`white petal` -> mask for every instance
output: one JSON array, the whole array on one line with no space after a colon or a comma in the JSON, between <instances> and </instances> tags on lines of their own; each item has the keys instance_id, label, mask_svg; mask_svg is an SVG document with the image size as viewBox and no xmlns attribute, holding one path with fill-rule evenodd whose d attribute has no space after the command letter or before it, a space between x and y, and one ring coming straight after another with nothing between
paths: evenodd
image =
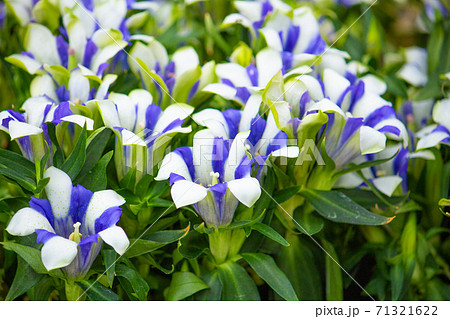
<instances>
[{"instance_id":1,"label":"white petal","mask_svg":"<svg viewBox=\"0 0 450 319\"><path fill-rule=\"evenodd\" d=\"M29 98L25 101L21 108L26 111L27 123L35 126L40 127L44 120L44 114L48 104L52 105L54 103L45 96L35 97Z\"/></svg>"},{"instance_id":2,"label":"white petal","mask_svg":"<svg viewBox=\"0 0 450 319\"><path fill-rule=\"evenodd\" d=\"M365 91L369 91L376 94L381 95L385 93L387 89L387 86L385 82L376 76L369 74L359 79L364 82L365 86Z\"/></svg>"},{"instance_id":3,"label":"white petal","mask_svg":"<svg viewBox=\"0 0 450 319\"><path fill-rule=\"evenodd\" d=\"M43 229L54 233L54 229L50 224L46 217L44 217L41 213L31 208L27 207L22 209L21 209L14 215L6 229L11 235L18 236L26 236L32 234L37 229Z\"/></svg>"},{"instance_id":4,"label":"white petal","mask_svg":"<svg viewBox=\"0 0 450 319\"><path fill-rule=\"evenodd\" d=\"M291 146L289 147L285 147L272 152L271 156L278 157L283 157L294 158L298 157L299 153L299 148L295 146Z\"/></svg>"},{"instance_id":5,"label":"white petal","mask_svg":"<svg viewBox=\"0 0 450 319\"><path fill-rule=\"evenodd\" d=\"M115 105L112 101L106 100L102 100L104 101L97 101L97 104L100 110L101 115L104 123L106 127L110 127L111 128L116 127L120 127L121 125L118 114L118 112Z\"/></svg>"},{"instance_id":6,"label":"white petal","mask_svg":"<svg viewBox=\"0 0 450 319\"><path fill-rule=\"evenodd\" d=\"M14 54L4 59L6 59L9 62L27 71L28 73L33 74L37 73L37 71L41 68L42 64L34 59L28 56L20 54Z\"/></svg>"},{"instance_id":7,"label":"white petal","mask_svg":"<svg viewBox=\"0 0 450 319\"><path fill-rule=\"evenodd\" d=\"M219 78L223 79L227 79L231 81L236 87L251 87L252 85L246 69L242 66L238 64L234 63L225 63L223 64L218 64L216 67L216 73Z\"/></svg>"},{"instance_id":8,"label":"white petal","mask_svg":"<svg viewBox=\"0 0 450 319\"><path fill-rule=\"evenodd\" d=\"M212 171L212 160L214 141L215 137L209 129L205 129L198 132L194 135L193 140L193 146L192 150L193 160L193 164L195 168L195 176L199 179L198 182L204 185L207 185L211 183L211 178L210 174Z\"/></svg>"},{"instance_id":9,"label":"white petal","mask_svg":"<svg viewBox=\"0 0 450 319\"><path fill-rule=\"evenodd\" d=\"M10 121L9 124L9 133L11 137L11 140L13 140L24 136L37 135L43 132L41 128L25 123L17 121Z\"/></svg>"},{"instance_id":10,"label":"white petal","mask_svg":"<svg viewBox=\"0 0 450 319\"><path fill-rule=\"evenodd\" d=\"M135 131L145 128L146 122L146 111L149 106L153 103L153 99L152 95L148 91L141 89L136 89L130 92L129 96L137 107L136 118Z\"/></svg>"},{"instance_id":11,"label":"white petal","mask_svg":"<svg viewBox=\"0 0 450 319\"><path fill-rule=\"evenodd\" d=\"M121 127L125 128L130 131L134 130L134 128L136 121L136 109L134 101L131 98L124 94L110 93L109 100L113 101L117 108L119 119L120 119Z\"/></svg>"},{"instance_id":12,"label":"white petal","mask_svg":"<svg viewBox=\"0 0 450 319\"><path fill-rule=\"evenodd\" d=\"M308 75L302 75L298 77L297 78L297 79L304 83L308 90L310 97L314 100L319 101L317 100L321 100L324 98L324 94L322 90L321 86L317 79L312 76Z\"/></svg>"},{"instance_id":13,"label":"white petal","mask_svg":"<svg viewBox=\"0 0 450 319\"><path fill-rule=\"evenodd\" d=\"M325 88L325 95L329 97L331 101L336 103L341 95L346 89L346 88L350 86L350 82L344 77L339 74L335 71L331 69L325 69L323 73L323 80Z\"/></svg>"},{"instance_id":14,"label":"white petal","mask_svg":"<svg viewBox=\"0 0 450 319\"><path fill-rule=\"evenodd\" d=\"M266 27L259 30L263 34L267 44L267 46L275 50L279 51L283 51L283 48L279 34L276 30L269 27Z\"/></svg>"},{"instance_id":15,"label":"white petal","mask_svg":"<svg viewBox=\"0 0 450 319\"><path fill-rule=\"evenodd\" d=\"M391 103L382 98L378 95L370 92L366 92L355 104L352 113L354 117L362 117L364 118L377 109L383 106L391 105Z\"/></svg>"},{"instance_id":16,"label":"white petal","mask_svg":"<svg viewBox=\"0 0 450 319\"><path fill-rule=\"evenodd\" d=\"M54 100L58 100L58 98L55 92L56 91L56 87L55 83L50 75L46 74L42 75L34 78L30 86L30 90L31 96L35 97L37 96L46 95L52 99Z\"/></svg>"},{"instance_id":17,"label":"white petal","mask_svg":"<svg viewBox=\"0 0 450 319\"><path fill-rule=\"evenodd\" d=\"M241 114L241 119L239 123L239 131L245 131L250 130L251 126L251 121L255 118L259 111L262 101L262 95L260 94L255 94L251 95L246 104Z\"/></svg>"},{"instance_id":18,"label":"white petal","mask_svg":"<svg viewBox=\"0 0 450 319\"><path fill-rule=\"evenodd\" d=\"M249 29L252 34L254 34L253 26L251 21L243 15L238 13L233 13L227 16L226 16L222 24L222 27L225 27L233 24L238 23L244 26Z\"/></svg>"},{"instance_id":19,"label":"white petal","mask_svg":"<svg viewBox=\"0 0 450 319\"><path fill-rule=\"evenodd\" d=\"M192 115L193 120L199 125L208 127L212 131L214 135L220 137L229 138L229 134L228 125L224 117L220 111L216 109L206 109Z\"/></svg>"},{"instance_id":20,"label":"white petal","mask_svg":"<svg viewBox=\"0 0 450 319\"><path fill-rule=\"evenodd\" d=\"M95 98L101 100L105 99L106 96L109 88L112 83L116 80L117 76L118 75L108 74L103 78L103 79L101 84L95 96Z\"/></svg>"},{"instance_id":21,"label":"white petal","mask_svg":"<svg viewBox=\"0 0 450 319\"><path fill-rule=\"evenodd\" d=\"M398 176L383 176L385 177L381 177L373 179L372 181L375 187L383 193L388 196L391 196L392 194L395 190L401 183L402 182L402 178Z\"/></svg>"},{"instance_id":22,"label":"white petal","mask_svg":"<svg viewBox=\"0 0 450 319\"><path fill-rule=\"evenodd\" d=\"M45 63L51 65L56 65L61 63L59 58L55 39L50 30L44 26L36 23L31 23L28 27L24 42L25 49L33 54L36 59L42 63Z\"/></svg>"},{"instance_id":23,"label":"white petal","mask_svg":"<svg viewBox=\"0 0 450 319\"><path fill-rule=\"evenodd\" d=\"M172 60L175 64L175 76L178 77L187 71L191 70L195 68L199 65L199 59L197 54L195 50L191 47L184 47L177 50L173 55Z\"/></svg>"},{"instance_id":24,"label":"white petal","mask_svg":"<svg viewBox=\"0 0 450 319\"><path fill-rule=\"evenodd\" d=\"M72 187L72 182L69 176L63 171L52 166L47 169L44 174L44 178L51 177L48 183L45 187L46 194L52 208L53 214L56 218L62 218L66 216L68 212L70 206Z\"/></svg>"},{"instance_id":25,"label":"white petal","mask_svg":"<svg viewBox=\"0 0 450 319\"><path fill-rule=\"evenodd\" d=\"M442 140L449 137L448 133L442 132L434 132L420 139L417 144L417 150L419 150L434 147L439 144Z\"/></svg>"},{"instance_id":26,"label":"white petal","mask_svg":"<svg viewBox=\"0 0 450 319\"><path fill-rule=\"evenodd\" d=\"M80 126L80 127L84 127L86 125L87 130L93 130L94 121L91 119L87 117L80 115L75 114L73 115L66 116L60 119L63 121L74 123Z\"/></svg>"},{"instance_id":27,"label":"white petal","mask_svg":"<svg viewBox=\"0 0 450 319\"><path fill-rule=\"evenodd\" d=\"M147 146L145 142L143 141L141 137L138 136L132 132L126 129L121 130L122 145L140 145L145 147Z\"/></svg>"},{"instance_id":28,"label":"white petal","mask_svg":"<svg viewBox=\"0 0 450 319\"><path fill-rule=\"evenodd\" d=\"M275 74L281 70L282 66L282 59L280 53L273 49L267 48L260 51L256 56L256 63L258 70L258 86L266 86Z\"/></svg>"},{"instance_id":29,"label":"white petal","mask_svg":"<svg viewBox=\"0 0 450 319\"><path fill-rule=\"evenodd\" d=\"M228 158L225 164L224 175L224 181L230 181L235 179L235 171L238 166L246 155L245 150L246 141L249 135L250 135L250 131L244 131L246 132L241 132L236 135L229 150Z\"/></svg>"},{"instance_id":30,"label":"white petal","mask_svg":"<svg viewBox=\"0 0 450 319\"><path fill-rule=\"evenodd\" d=\"M202 91L211 93L219 95L228 100L231 100L236 99L235 98L237 91L236 89L232 87L225 84L219 83L211 83L213 84L208 84Z\"/></svg>"},{"instance_id":31,"label":"white petal","mask_svg":"<svg viewBox=\"0 0 450 319\"><path fill-rule=\"evenodd\" d=\"M238 179L227 182L227 185L229 189L238 200L242 203L248 207L251 207L257 201L261 194L260 184L256 178L249 177L247 178Z\"/></svg>"},{"instance_id":32,"label":"white petal","mask_svg":"<svg viewBox=\"0 0 450 319\"><path fill-rule=\"evenodd\" d=\"M75 102L78 98L81 102L83 102L87 101L89 96L90 86L88 78L84 76L80 70L73 70L70 75L69 83L68 85L68 89L70 93L70 100Z\"/></svg>"},{"instance_id":33,"label":"white petal","mask_svg":"<svg viewBox=\"0 0 450 319\"><path fill-rule=\"evenodd\" d=\"M436 102L436 103L433 109L433 113L432 115L435 122L440 124L444 126L450 131L450 99L446 99Z\"/></svg>"},{"instance_id":34,"label":"white petal","mask_svg":"<svg viewBox=\"0 0 450 319\"><path fill-rule=\"evenodd\" d=\"M162 162L161 166L157 175L154 179L159 181L168 179L171 173L174 173L184 177L186 180L190 181L192 180L190 175L189 170L183 158L177 153L171 152L165 156Z\"/></svg>"},{"instance_id":35,"label":"white petal","mask_svg":"<svg viewBox=\"0 0 450 319\"><path fill-rule=\"evenodd\" d=\"M186 104L181 103L177 103L169 106L164 110L157 122L154 128L154 132L161 132L170 124L176 119L180 119L183 120L192 114L194 108Z\"/></svg>"},{"instance_id":36,"label":"white petal","mask_svg":"<svg viewBox=\"0 0 450 319\"><path fill-rule=\"evenodd\" d=\"M345 114L341 108L334 103L328 99L323 99L318 102L312 105L310 109L308 110L320 110L325 113L330 112L334 112L339 114L343 117L346 118Z\"/></svg>"},{"instance_id":37,"label":"white petal","mask_svg":"<svg viewBox=\"0 0 450 319\"><path fill-rule=\"evenodd\" d=\"M172 185L171 192L172 198L177 208L190 205L198 202L207 196L207 192L206 188L200 185L190 181L184 180L179 180Z\"/></svg>"},{"instance_id":38,"label":"white petal","mask_svg":"<svg viewBox=\"0 0 450 319\"><path fill-rule=\"evenodd\" d=\"M362 155L376 153L381 151L385 148L386 144L386 136L378 131L370 127L366 126L362 126L360 129L360 146Z\"/></svg>"},{"instance_id":39,"label":"white petal","mask_svg":"<svg viewBox=\"0 0 450 319\"><path fill-rule=\"evenodd\" d=\"M78 252L77 243L59 236L55 236L47 241L42 248L41 255L42 261L46 269L50 271L50 270L64 267L68 265L73 261L76 256Z\"/></svg>"},{"instance_id":40,"label":"white petal","mask_svg":"<svg viewBox=\"0 0 450 319\"><path fill-rule=\"evenodd\" d=\"M112 190L102 190L94 193L87 208L85 216L84 222L91 232L95 232L95 222L98 217L100 217L105 210L111 207L120 206L124 204L125 202L124 198Z\"/></svg>"},{"instance_id":41,"label":"white petal","mask_svg":"<svg viewBox=\"0 0 450 319\"><path fill-rule=\"evenodd\" d=\"M130 243L128 238L125 232L121 227L117 226L113 226L111 227L106 229L100 232L99 233L99 234L103 241L112 247L119 255L123 255L126 251L129 246Z\"/></svg>"}]
</instances>

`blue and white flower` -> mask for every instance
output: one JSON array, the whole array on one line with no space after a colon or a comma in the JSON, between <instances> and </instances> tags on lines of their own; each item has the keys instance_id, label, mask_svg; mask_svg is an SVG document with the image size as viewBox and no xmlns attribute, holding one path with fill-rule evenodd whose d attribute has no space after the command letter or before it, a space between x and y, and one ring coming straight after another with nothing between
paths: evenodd
<instances>
[{"instance_id":1,"label":"blue and white flower","mask_svg":"<svg viewBox=\"0 0 450 319\"><path fill-rule=\"evenodd\" d=\"M246 156L245 142L249 136L250 131L238 133L232 142L216 136L208 129L195 133L192 147L181 147L165 156L157 176L155 180L164 180L170 178L172 198L177 208L193 204L196 210L209 227L222 227L231 223L239 201L249 208L255 203L261 194L260 184L256 178L251 177L248 171L244 172L238 169L242 159Z\"/></svg>"},{"instance_id":2,"label":"blue and white flower","mask_svg":"<svg viewBox=\"0 0 450 319\"><path fill-rule=\"evenodd\" d=\"M432 113L432 118L436 124L431 125L426 127L421 130L416 134L419 139L416 149L419 151L428 148L435 147L439 144L445 144L450 145L450 99L446 99L438 101L434 106Z\"/></svg>"},{"instance_id":3,"label":"blue and white flower","mask_svg":"<svg viewBox=\"0 0 450 319\"><path fill-rule=\"evenodd\" d=\"M37 242L43 244L41 255L42 261L47 270L62 268L70 279L82 279L86 274L100 251L103 241L111 246L119 254L124 254L129 245L129 241L123 229L115 224L120 220L122 211L120 206L126 202L121 196L111 190L98 191L94 193L80 185L73 186L69 176L58 168L50 167L44 174L45 178L50 177L49 182L45 188L47 199L31 198L29 207L19 210L12 218L6 230L13 236L26 236L33 233L37 233Z\"/></svg>"},{"instance_id":4,"label":"blue and white flower","mask_svg":"<svg viewBox=\"0 0 450 319\"><path fill-rule=\"evenodd\" d=\"M191 127L182 127L184 120L192 114L194 108L188 105L179 103L168 106L164 111L160 106L154 104L152 96L149 92L142 89L135 89L128 96L123 94L111 93L108 100L97 101L105 126L113 129L117 136L115 158L118 175L120 179L127 173L130 168L136 167L139 172L144 173L151 173L154 166L162 160L166 149L173 136L179 133L187 133L191 132Z\"/></svg>"},{"instance_id":5,"label":"blue and white flower","mask_svg":"<svg viewBox=\"0 0 450 319\"><path fill-rule=\"evenodd\" d=\"M21 108L26 112L20 113L13 110L7 110L0 113L0 129L8 133L12 140L16 140L24 156L33 162L37 158L42 158L46 151L46 145L53 146L48 136L47 123L51 122L57 125L63 122L74 123L81 127L85 126L89 130L93 130L93 120L81 115L73 114L67 101L56 106L52 100L45 96L35 97L27 99Z\"/></svg>"},{"instance_id":6,"label":"blue and white flower","mask_svg":"<svg viewBox=\"0 0 450 319\"><path fill-rule=\"evenodd\" d=\"M218 64L215 69L217 75L223 83L213 83L206 86L203 91L217 94L229 100L233 100L240 104L245 105L251 95L263 89L269 82L275 74L283 69L283 61L280 52L270 48L265 48L258 53L255 58L256 62L255 64L252 63L245 67L236 63L228 63Z\"/></svg>"},{"instance_id":7,"label":"blue and white flower","mask_svg":"<svg viewBox=\"0 0 450 319\"><path fill-rule=\"evenodd\" d=\"M200 67L200 62L197 52L191 47L183 47L175 51L171 58L163 45L150 36L137 35L130 38L136 41L131 50L128 58L128 62L132 71L140 78L144 88L151 91L158 103L162 104L164 95L178 102L187 103L200 94L202 89L208 84L213 82L215 78L214 70L215 62L211 61ZM138 62L138 59L142 61L148 68L146 71Z\"/></svg>"},{"instance_id":8,"label":"blue and white flower","mask_svg":"<svg viewBox=\"0 0 450 319\"><path fill-rule=\"evenodd\" d=\"M216 109L206 109L194 114L192 117L197 124L207 127L216 137L220 137L226 140L233 140L240 132L251 131L245 143L247 157L246 155L242 160L239 169L243 170L246 169L250 171L252 164L256 164L260 167L265 165L266 161L270 156L279 157L295 158L299 155L299 150L297 146L288 146L287 134L277 127L273 114L269 111L267 121L258 114L262 100L261 95L255 94L249 98L244 110L228 109L222 112ZM258 170L257 177L261 176L262 170Z\"/></svg>"},{"instance_id":9,"label":"blue and white flower","mask_svg":"<svg viewBox=\"0 0 450 319\"><path fill-rule=\"evenodd\" d=\"M425 86L428 80L427 69L428 71L427 62L427 53L426 49L421 48L417 47L412 47L405 49L405 54L406 62L397 73L397 76L405 81L410 84L417 87Z\"/></svg>"},{"instance_id":10,"label":"blue and white flower","mask_svg":"<svg viewBox=\"0 0 450 319\"><path fill-rule=\"evenodd\" d=\"M222 24L224 27L235 24L240 24L249 29L251 35L255 38L259 35L258 31L264 24L267 17L276 10L279 10L283 12L288 12L292 10L290 6L279 0L259 0L257 1L234 1L234 6L238 9L239 13L232 13L225 18Z\"/></svg>"}]
</instances>

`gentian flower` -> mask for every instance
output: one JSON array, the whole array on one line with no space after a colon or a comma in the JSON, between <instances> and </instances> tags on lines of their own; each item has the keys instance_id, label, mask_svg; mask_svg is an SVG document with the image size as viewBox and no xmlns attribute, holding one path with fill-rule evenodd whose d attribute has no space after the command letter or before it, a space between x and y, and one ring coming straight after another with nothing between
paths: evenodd
<instances>
[{"instance_id":1,"label":"gentian flower","mask_svg":"<svg viewBox=\"0 0 450 319\"><path fill-rule=\"evenodd\" d=\"M233 100L243 105L245 105L251 95L263 89L269 82L275 74L283 68L283 61L280 52L270 48L265 48L258 53L255 58L256 62L255 64L252 63L245 67L236 63L228 63L218 64L215 69L217 76L221 79L222 83L213 83L206 86L203 91L217 94L229 100Z\"/></svg>"},{"instance_id":2,"label":"gentian flower","mask_svg":"<svg viewBox=\"0 0 450 319\"><path fill-rule=\"evenodd\" d=\"M162 160L166 148L174 135L178 133L190 133L191 127L182 127L184 119L189 116L193 112L194 108L185 104L174 104L167 107L164 111L157 105L153 103L152 95L147 91L140 89L135 89L128 96L123 94L111 93L108 100L101 101L97 101L105 126L109 127L115 131L117 137L116 144L115 160L119 179L123 177L131 167L136 167L140 173L151 173L152 168Z\"/></svg>"},{"instance_id":3,"label":"gentian flower","mask_svg":"<svg viewBox=\"0 0 450 319\"><path fill-rule=\"evenodd\" d=\"M110 31L98 30L90 37L85 33L82 22L78 20L74 21L68 26L67 31L62 28L63 34L55 37L49 29L42 25L31 22L28 26L24 41L24 47L26 51L19 54L14 54L6 58L7 61L17 66L22 68L31 74L45 74L44 66L60 65L70 70L80 64L91 70L96 76L101 75L108 65L107 61L113 57L128 44L122 40L122 34L118 31L108 30ZM42 43L46 44L44 47Z\"/></svg>"},{"instance_id":4,"label":"gentian flower","mask_svg":"<svg viewBox=\"0 0 450 319\"><path fill-rule=\"evenodd\" d=\"M250 131L238 133L232 142L216 136L207 129L195 133L192 147L180 147L167 155L162 162L156 180L164 180L170 178L172 198L177 208L193 204L196 210L208 226L217 228L225 226L231 223L236 209L240 201L249 208L255 203L261 194L260 184L256 178L250 177L249 172L243 172L237 168L246 151L245 142L249 135Z\"/></svg>"},{"instance_id":5,"label":"gentian flower","mask_svg":"<svg viewBox=\"0 0 450 319\"><path fill-rule=\"evenodd\" d=\"M267 17L276 10L279 10L283 12L288 12L292 10L290 6L279 0L260 0L258 1L234 1L234 6L238 9L239 13L233 13L227 16L223 21L222 26L229 26L237 23L242 25L248 29L253 38L258 37L258 31L264 24Z\"/></svg>"},{"instance_id":6,"label":"gentian flower","mask_svg":"<svg viewBox=\"0 0 450 319\"><path fill-rule=\"evenodd\" d=\"M268 19L264 27L260 31L264 36L269 47L281 52L283 60L283 65L285 70L289 70L298 65L314 59L316 55L322 54L327 46L319 31L319 24L309 8L305 7L301 7L293 11L293 17L292 18L280 12L276 13Z\"/></svg>"},{"instance_id":7,"label":"gentian flower","mask_svg":"<svg viewBox=\"0 0 450 319\"><path fill-rule=\"evenodd\" d=\"M187 103L199 94L204 87L213 81L214 77L214 68L215 64L212 60L201 67L198 55L192 47L186 47L178 48L170 59L163 45L150 36L137 35L130 38L133 40L137 40L131 49L128 61L130 68L141 80L143 87L148 90L154 89L153 96L158 95L157 103L161 104L163 95L168 94L175 100L179 102ZM137 62L137 59L142 60L153 73L150 78ZM160 83L153 83L158 80Z\"/></svg>"},{"instance_id":8,"label":"gentian flower","mask_svg":"<svg viewBox=\"0 0 450 319\"><path fill-rule=\"evenodd\" d=\"M424 8L427 16L432 22L436 21L436 13L438 12L441 17L444 18L448 17L449 13L448 4L447 5L447 9L443 1L439 0L424 0Z\"/></svg>"},{"instance_id":9,"label":"gentian flower","mask_svg":"<svg viewBox=\"0 0 450 319\"><path fill-rule=\"evenodd\" d=\"M69 176L58 168L50 167L44 174L45 178L51 178L45 189L48 200L31 197L30 206L19 210L12 218L6 230L13 236L26 236L33 233L37 233L37 242L44 244L41 251L42 262L48 271L61 267L70 279L82 279L86 274L100 251L103 242L113 247L117 253L123 254L129 246L129 241L123 229L116 225L120 218L122 211L119 207L125 203L124 199L112 190L99 191L94 193L80 185L73 186Z\"/></svg>"},{"instance_id":10,"label":"gentian flower","mask_svg":"<svg viewBox=\"0 0 450 319\"><path fill-rule=\"evenodd\" d=\"M241 160L240 166L238 170L250 170L253 164L258 164L259 167L264 166L269 156L294 158L298 156L299 150L297 146L288 146L287 134L277 127L273 114L269 112L267 121L258 114L262 100L261 95L256 94L249 98L244 110L228 109L222 112L216 109L206 109L194 114L192 117L197 124L205 126L217 137L221 137L227 140L233 140L240 132L251 131L245 143L246 155ZM262 170L258 169L257 177L260 177Z\"/></svg>"},{"instance_id":11,"label":"gentian flower","mask_svg":"<svg viewBox=\"0 0 450 319\"><path fill-rule=\"evenodd\" d=\"M56 106L48 97L43 96L39 97L33 97L26 100L22 107L25 112L21 113L11 110L7 110L0 113L0 129L8 133L12 140L17 140L19 146L24 156L34 162L35 158L42 158L46 151L46 144L53 147L48 135L47 123L51 122L56 125L62 122L67 122L76 124L81 127L85 126L89 130L93 130L93 120L81 115L73 114L67 101Z\"/></svg>"},{"instance_id":12,"label":"gentian flower","mask_svg":"<svg viewBox=\"0 0 450 319\"><path fill-rule=\"evenodd\" d=\"M411 47L405 49L406 62L397 73L397 76L413 86L420 87L425 85L428 80L427 53L426 49L421 48L417 47Z\"/></svg>"},{"instance_id":13,"label":"gentian flower","mask_svg":"<svg viewBox=\"0 0 450 319\"><path fill-rule=\"evenodd\" d=\"M434 122L437 123L426 127L417 133L417 137L419 137L419 140L417 144L417 150L421 150L436 146L439 144L445 144L450 145L450 99L444 99L437 102L436 103L433 108L432 115Z\"/></svg>"}]
</instances>

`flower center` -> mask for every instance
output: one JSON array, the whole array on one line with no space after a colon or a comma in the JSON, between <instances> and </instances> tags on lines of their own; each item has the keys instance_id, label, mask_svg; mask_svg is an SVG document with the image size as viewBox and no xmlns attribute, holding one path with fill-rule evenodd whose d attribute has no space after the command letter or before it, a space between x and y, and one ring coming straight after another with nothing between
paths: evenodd
<instances>
[{"instance_id":1,"label":"flower center","mask_svg":"<svg viewBox=\"0 0 450 319\"><path fill-rule=\"evenodd\" d=\"M253 156L250 151L251 147L249 144L245 144L244 149L246 156L250 159L254 158L253 157Z\"/></svg>"},{"instance_id":2,"label":"flower center","mask_svg":"<svg viewBox=\"0 0 450 319\"><path fill-rule=\"evenodd\" d=\"M79 243L81 240L82 235L79 231L81 224L82 223L78 222L73 225L74 228L74 232L69 236L69 240L71 240L77 243Z\"/></svg>"},{"instance_id":3,"label":"flower center","mask_svg":"<svg viewBox=\"0 0 450 319\"><path fill-rule=\"evenodd\" d=\"M218 179L220 175L218 172L212 172L214 171L210 172L210 177L211 175L212 179L211 185L208 186L212 186L218 184Z\"/></svg>"}]
</instances>

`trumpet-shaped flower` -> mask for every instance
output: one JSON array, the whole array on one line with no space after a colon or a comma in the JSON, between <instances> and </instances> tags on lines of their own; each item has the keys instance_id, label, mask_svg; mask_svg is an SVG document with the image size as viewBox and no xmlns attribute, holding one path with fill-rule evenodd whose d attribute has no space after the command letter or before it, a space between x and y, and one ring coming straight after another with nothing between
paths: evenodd
<instances>
[{"instance_id":1,"label":"trumpet-shaped flower","mask_svg":"<svg viewBox=\"0 0 450 319\"><path fill-rule=\"evenodd\" d=\"M73 114L69 106L69 102L64 102L58 105L54 104L48 97L43 96L39 97L33 97L26 100L22 107L25 112L21 113L11 110L7 110L0 113L0 129L8 133L12 140L17 140L19 146L24 156L33 162L36 157L41 158L46 151L45 142L51 147L51 142L48 135L47 123L51 122L56 125L65 122L74 123L82 127L85 126L89 130L93 130L93 120L84 116Z\"/></svg>"},{"instance_id":2,"label":"trumpet-shaped flower","mask_svg":"<svg viewBox=\"0 0 450 319\"><path fill-rule=\"evenodd\" d=\"M228 225L232 221L236 208L240 202L249 207L255 203L261 194L260 185L256 178L250 177L249 172L240 170L240 164L246 153L245 143L250 133L249 131L238 133L232 142L216 136L207 128L195 134L193 143L193 147L181 147L165 156L157 176L155 180L164 180L170 178L172 198L177 208L194 204L196 210L208 226L219 227Z\"/></svg>"},{"instance_id":3,"label":"trumpet-shaped flower","mask_svg":"<svg viewBox=\"0 0 450 319\"><path fill-rule=\"evenodd\" d=\"M245 143L246 152L250 157L245 156L241 165L241 170L245 167L249 170L254 162L260 166L264 165L269 156L280 156L293 158L298 156L299 151L297 146L288 146L287 134L277 127L273 114L269 112L267 121L258 114L262 100L261 95L255 94L249 98L244 110L229 109L223 112L216 109L206 109L194 114L192 117L197 124L205 126L217 137L221 137L225 139L232 140L236 137L239 132L251 131ZM258 171L258 177L261 171Z\"/></svg>"},{"instance_id":4,"label":"trumpet-shaped flower","mask_svg":"<svg viewBox=\"0 0 450 319\"><path fill-rule=\"evenodd\" d=\"M145 173L150 172L153 167L162 160L165 150L173 136L178 133L189 133L192 127L182 127L184 119L189 116L193 111L193 107L183 104L174 104L169 106L163 111L158 105L154 104L152 96L149 92L142 89L135 89L128 96L123 94L111 93L108 100L100 101L97 102L105 125L113 129L117 135L116 146L116 167L118 172L119 178L123 177L131 167L136 167L139 172Z\"/></svg>"},{"instance_id":5,"label":"trumpet-shaped flower","mask_svg":"<svg viewBox=\"0 0 450 319\"><path fill-rule=\"evenodd\" d=\"M129 246L129 241L123 229L116 225L120 218L122 211L119 207L125 203L124 199L112 190L99 191L94 193L79 185L73 186L69 176L58 168L50 167L43 175L50 178L49 182L45 188L47 199L31 198L29 207L19 210L12 218L6 230L13 236L26 236L36 232L38 243L43 243L41 254L42 261L47 270L62 268L70 279L82 279L89 269L100 251L103 242L113 247L117 253L123 254Z\"/></svg>"}]
</instances>

